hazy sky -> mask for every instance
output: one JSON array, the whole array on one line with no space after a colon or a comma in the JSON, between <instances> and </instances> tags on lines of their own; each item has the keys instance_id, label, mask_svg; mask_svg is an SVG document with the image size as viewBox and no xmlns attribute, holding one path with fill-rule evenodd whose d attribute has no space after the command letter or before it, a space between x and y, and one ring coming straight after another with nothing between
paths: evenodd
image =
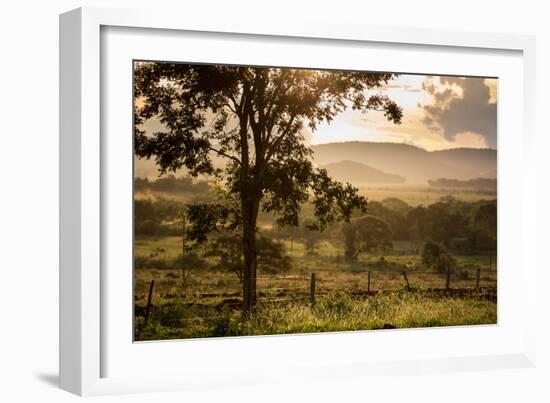
<instances>
[{"instance_id":1,"label":"hazy sky","mask_svg":"<svg viewBox=\"0 0 550 403\"><path fill-rule=\"evenodd\" d=\"M403 74L388 84L386 88L374 91L387 94L405 110L401 126L387 121L381 112L370 112L366 114L348 109L333 120L330 124L322 123L314 133L305 133L306 140L312 144L317 144L358 140L369 141L406 143L418 146L430 151L443 149L464 147L481 148L496 148L497 94L497 80L493 79L438 76L412 75ZM157 119L151 119L144 124L144 128L150 132L163 130Z\"/></svg>"},{"instance_id":2,"label":"hazy sky","mask_svg":"<svg viewBox=\"0 0 550 403\"><path fill-rule=\"evenodd\" d=\"M401 125L395 125L387 121L381 113L370 112L366 114L348 109L329 124L322 124L315 133L310 134L309 138L312 144L355 140L392 142L413 144L429 150L435 150L462 147L485 148L496 148L496 119L497 79L447 77L443 76L402 75L390 83L384 91L404 109L404 117Z\"/></svg>"}]
</instances>

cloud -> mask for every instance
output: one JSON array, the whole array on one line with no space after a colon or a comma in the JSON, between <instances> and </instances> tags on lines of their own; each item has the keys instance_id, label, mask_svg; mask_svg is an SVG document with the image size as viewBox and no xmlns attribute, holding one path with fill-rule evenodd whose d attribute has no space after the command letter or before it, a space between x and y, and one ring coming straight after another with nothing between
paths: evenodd
<instances>
[{"instance_id":1,"label":"cloud","mask_svg":"<svg viewBox=\"0 0 550 403\"><path fill-rule=\"evenodd\" d=\"M457 135L454 142L460 144L460 147L475 148L486 148L487 144L486 139L481 135L474 132L462 132Z\"/></svg>"},{"instance_id":2,"label":"cloud","mask_svg":"<svg viewBox=\"0 0 550 403\"><path fill-rule=\"evenodd\" d=\"M423 122L431 130L441 133L446 140L453 142L457 140L458 136L464 133L477 134L482 136L487 146L496 149L497 137L497 105L495 101L495 96L491 92L492 85L488 84L481 78L442 77L438 79L427 79L423 84L423 90L432 95L432 104L420 106L424 113Z\"/></svg>"}]
</instances>

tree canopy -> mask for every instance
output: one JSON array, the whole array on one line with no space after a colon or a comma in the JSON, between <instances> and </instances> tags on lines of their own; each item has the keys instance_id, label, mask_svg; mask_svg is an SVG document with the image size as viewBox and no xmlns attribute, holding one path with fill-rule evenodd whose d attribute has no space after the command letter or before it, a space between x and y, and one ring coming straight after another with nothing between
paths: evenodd
<instances>
[{"instance_id":1,"label":"tree canopy","mask_svg":"<svg viewBox=\"0 0 550 403\"><path fill-rule=\"evenodd\" d=\"M221 271L231 271L236 275L241 283L243 282L244 272L244 263L242 255L242 240L237 236L230 234L224 234L217 237L213 240L207 253L208 256L215 256L219 259L213 267ZM286 255L282 244L264 236L260 236L257 240L258 262L258 269L267 274L277 274L289 271L291 266L290 257Z\"/></svg>"},{"instance_id":2,"label":"tree canopy","mask_svg":"<svg viewBox=\"0 0 550 403\"><path fill-rule=\"evenodd\" d=\"M160 63L136 64L135 83L136 108L136 153L139 157L154 158L161 173L186 168L192 175L221 173L212 164L212 154L228 161L224 178L232 191L239 193L248 187L265 197L263 209L280 213L280 222L297 226L299 202L305 202L313 193L317 221L315 225L322 229L329 222L349 216L351 209L363 203L351 185L343 185L330 179L325 170L315 169L310 159L311 151L303 142L303 128L315 129L319 123L331 120L348 106L362 111L373 110L382 111L389 120L399 123L403 112L389 97L375 92L367 93L389 82L395 75L388 73L377 73L243 67ZM166 129L147 137L140 124L151 117L157 117Z\"/></svg>"},{"instance_id":3,"label":"tree canopy","mask_svg":"<svg viewBox=\"0 0 550 403\"><path fill-rule=\"evenodd\" d=\"M380 251L385 251L392 248L392 232L388 224L384 221L376 217L369 215L354 219L350 222L343 225L342 230L345 242L345 255L348 260L355 260L361 252L365 252L370 253Z\"/></svg>"},{"instance_id":4,"label":"tree canopy","mask_svg":"<svg viewBox=\"0 0 550 403\"><path fill-rule=\"evenodd\" d=\"M313 204L314 218L310 229L322 230L335 221L349 221L354 209L365 210L367 202L352 185L339 183L330 178L326 170L316 168L311 160L312 151L304 142L304 130L315 131L321 122L330 122L347 108L363 111L380 111L390 122L401 123L402 109L378 89L397 76L386 73L188 64L138 62L135 66L135 152L138 157L154 159L161 174L184 168L193 176L203 174L216 175L230 196L240 201L231 212L218 211L213 215L202 209L209 219L195 215L202 224L215 224L214 216L233 217L240 224L244 259L243 312L248 312L255 303L257 254L256 249L256 225L259 209L276 214L278 224L298 226L300 206L308 201ZM158 119L164 129L153 133L144 132L143 123L150 118ZM212 157L225 159L225 168L216 168ZM203 225L205 233L209 226Z\"/></svg>"},{"instance_id":5,"label":"tree canopy","mask_svg":"<svg viewBox=\"0 0 550 403\"><path fill-rule=\"evenodd\" d=\"M432 241L427 241L424 245L422 252L422 262L428 267L434 268L439 271L445 271L450 269L454 269L456 265L456 261L443 245Z\"/></svg>"}]
</instances>

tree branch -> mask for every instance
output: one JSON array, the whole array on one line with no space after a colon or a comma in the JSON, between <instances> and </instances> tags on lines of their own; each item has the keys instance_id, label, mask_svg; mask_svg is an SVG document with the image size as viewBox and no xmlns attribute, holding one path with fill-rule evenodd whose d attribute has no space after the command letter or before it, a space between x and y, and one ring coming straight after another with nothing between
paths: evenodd
<instances>
[{"instance_id":1,"label":"tree branch","mask_svg":"<svg viewBox=\"0 0 550 403\"><path fill-rule=\"evenodd\" d=\"M233 160L238 163L241 164L241 162L237 157L227 154L221 150L213 148L214 147L208 147L209 150L215 152L219 155Z\"/></svg>"},{"instance_id":2,"label":"tree branch","mask_svg":"<svg viewBox=\"0 0 550 403\"><path fill-rule=\"evenodd\" d=\"M283 91L279 95L278 93L282 87L284 70L281 72L281 76L279 84L275 90L272 96L272 101L267 110L266 115L266 125L269 129L266 129L266 137L265 139L267 143L270 139L271 135L271 131L274 125L274 112L272 116L272 110L276 103L280 101L280 97L286 95L287 93L294 84L295 80L295 75L292 76L290 81Z\"/></svg>"},{"instance_id":3,"label":"tree branch","mask_svg":"<svg viewBox=\"0 0 550 403\"><path fill-rule=\"evenodd\" d=\"M296 113L294 113L291 117L287 125L287 126L280 136L275 139L272 143L267 152L265 160L267 162L275 152L276 149L284 137L289 133L293 123L296 117Z\"/></svg>"}]
</instances>

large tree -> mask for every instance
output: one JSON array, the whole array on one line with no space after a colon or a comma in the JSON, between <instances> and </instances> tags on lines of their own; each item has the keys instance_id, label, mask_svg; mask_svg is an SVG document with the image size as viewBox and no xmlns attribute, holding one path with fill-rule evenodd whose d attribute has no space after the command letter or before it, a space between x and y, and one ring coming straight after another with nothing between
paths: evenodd
<instances>
[{"instance_id":1,"label":"large tree","mask_svg":"<svg viewBox=\"0 0 550 403\"><path fill-rule=\"evenodd\" d=\"M357 260L360 253L365 252L369 253L376 252L385 252L393 247L391 240L393 235L389 225L384 221L376 217L369 215L354 219L342 226L342 232L344 236L345 246L345 255L346 259L352 261Z\"/></svg>"},{"instance_id":2,"label":"large tree","mask_svg":"<svg viewBox=\"0 0 550 403\"><path fill-rule=\"evenodd\" d=\"M311 227L320 230L336 220L349 220L354 208L366 209L366 199L358 195L356 188L333 181L324 170L315 168L311 160L311 149L304 144L304 130L314 131L321 122L329 122L348 107L365 112L371 110L381 111L390 122L401 123L402 109L393 101L377 90L396 76L389 73L356 72L281 68L266 68L164 63L135 63L135 151L138 157L154 159L161 173L186 168L191 175L215 174L224 181L227 191L239 201L238 211L234 211L235 222L239 223L242 240L244 262L243 283L243 315L248 316L256 301L256 270L257 266L256 223L260 209L278 214L278 223L286 225L298 225L298 215L301 203L313 202L315 221ZM159 119L165 129L154 133L146 133L141 123L150 118ZM214 168L213 156L224 158L227 162L223 170Z\"/></svg>"}]
</instances>

